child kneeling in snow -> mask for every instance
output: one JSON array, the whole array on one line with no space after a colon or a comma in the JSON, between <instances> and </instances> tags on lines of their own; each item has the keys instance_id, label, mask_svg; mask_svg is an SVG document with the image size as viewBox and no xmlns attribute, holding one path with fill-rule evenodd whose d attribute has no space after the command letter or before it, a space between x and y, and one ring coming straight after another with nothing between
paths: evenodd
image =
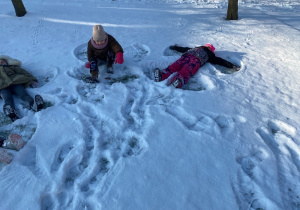
<instances>
[{"instance_id":1,"label":"child kneeling in snow","mask_svg":"<svg viewBox=\"0 0 300 210\"><path fill-rule=\"evenodd\" d=\"M123 52L124 52L121 46L112 35L106 33L101 25L95 25L93 28L93 32L92 37L88 43L87 52L88 59L89 63L87 63L86 68L90 68L90 72L92 76L91 78L92 82L97 82L98 74L99 71L97 66L106 64L107 66L107 73L113 73L113 62L121 64L124 62L123 56Z\"/></svg>"},{"instance_id":2,"label":"child kneeling in snow","mask_svg":"<svg viewBox=\"0 0 300 210\"><path fill-rule=\"evenodd\" d=\"M17 112L16 112L12 94L14 94L21 98L25 103L25 107L32 110L37 111L43 108L43 98L39 95L35 95L35 100L26 92L25 88L31 86L36 88L38 84L36 78L24 69L20 67L21 62L8 56L3 56L3 54L0 58L0 95L4 100L3 112L7 116L13 121L19 119Z\"/></svg>"},{"instance_id":3,"label":"child kneeling in snow","mask_svg":"<svg viewBox=\"0 0 300 210\"><path fill-rule=\"evenodd\" d=\"M215 47L211 44L206 44L205 46L201 46L193 48L185 47L180 47L176 45L170 47L170 49L180 52L185 53L179 59L169 66L161 71L162 70L156 69L154 71L154 75L156 83L157 82L167 79L173 73L177 72L177 75L171 80L170 84L177 88L180 88L187 83L191 76L193 76L199 69L203 65L207 62L209 62L213 64L217 64L228 68L232 68L234 71L238 71L241 68L219 57L216 57L214 53Z\"/></svg>"}]
</instances>

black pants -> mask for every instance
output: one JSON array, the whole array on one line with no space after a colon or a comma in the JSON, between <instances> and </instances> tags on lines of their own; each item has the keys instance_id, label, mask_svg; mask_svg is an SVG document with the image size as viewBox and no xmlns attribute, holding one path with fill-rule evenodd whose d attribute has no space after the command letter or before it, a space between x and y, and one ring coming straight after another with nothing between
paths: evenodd
<instances>
[{"instance_id":1,"label":"black pants","mask_svg":"<svg viewBox=\"0 0 300 210\"><path fill-rule=\"evenodd\" d=\"M13 93L27 103L24 105L28 108L29 108L34 104L34 100L26 91L23 85L13 85L11 86L10 86L1 90L0 89L0 94L1 96L4 100L4 105L10 104L13 108L15 108L13 98Z\"/></svg>"},{"instance_id":2,"label":"black pants","mask_svg":"<svg viewBox=\"0 0 300 210\"><path fill-rule=\"evenodd\" d=\"M111 67L113 64L115 60L116 54L112 51L108 51L107 58L107 60L105 61L100 59L96 57L91 58L90 63L90 72L92 75L93 76L98 76L98 72L99 72L98 66L104 65L106 62L107 66L107 67Z\"/></svg>"}]
</instances>

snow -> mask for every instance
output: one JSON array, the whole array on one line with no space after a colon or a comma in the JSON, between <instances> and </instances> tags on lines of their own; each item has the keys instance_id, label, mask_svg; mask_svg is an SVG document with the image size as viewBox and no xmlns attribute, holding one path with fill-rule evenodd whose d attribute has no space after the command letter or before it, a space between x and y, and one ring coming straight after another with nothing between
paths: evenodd
<instances>
[{"instance_id":1,"label":"snow","mask_svg":"<svg viewBox=\"0 0 300 210\"><path fill-rule=\"evenodd\" d=\"M239 21L226 21L227 0L165 0L160 1L148 0L105 1L85 0L68 1L64 0L22 0L28 13L22 18L16 17L11 1L0 0L1 12L0 54L7 55L22 61L22 66L38 78L40 87L27 89L31 95L41 94L47 104L47 108L37 113L22 108L20 99L14 99L23 118L12 123L1 112L0 135L5 137L11 133L21 134L27 143L21 151L7 151L15 157L10 165L0 164L0 209L223 209L300 209L300 150L299 146L300 48L300 3L296 0L276 1L243 0L239 2ZM168 46L175 44L191 47L211 43L216 47L216 54L241 66L241 71L227 75L222 67L206 63L182 90L167 86L167 81L157 83L153 81L152 70L157 67L164 68L179 58L180 54L169 51ZM116 38L124 48L125 64L115 66L115 73L110 76L101 68L100 84L86 84L81 79L83 75L89 75L89 70L84 68L86 45L91 36L93 24L102 24L105 30ZM0 100L1 108L4 100Z\"/></svg>"}]
</instances>

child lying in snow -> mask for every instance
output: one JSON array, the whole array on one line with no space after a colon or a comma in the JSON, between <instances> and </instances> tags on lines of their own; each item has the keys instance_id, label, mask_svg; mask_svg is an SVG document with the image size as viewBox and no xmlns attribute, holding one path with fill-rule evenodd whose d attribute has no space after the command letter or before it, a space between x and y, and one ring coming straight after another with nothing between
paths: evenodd
<instances>
[{"instance_id":1,"label":"child lying in snow","mask_svg":"<svg viewBox=\"0 0 300 210\"><path fill-rule=\"evenodd\" d=\"M32 110L37 111L43 108L43 100L40 95L36 95L34 100L26 91L25 88L29 87L27 86L37 87L38 83L36 78L24 69L20 67L21 62L15 59L2 55L0 58L0 95L4 100L3 112L13 121L19 119L17 112L16 112L12 95L13 93L22 99L25 103L25 107Z\"/></svg>"},{"instance_id":2,"label":"child lying in snow","mask_svg":"<svg viewBox=\"0 0 300 210\"><path fill-rule=\"evenodd\" d=\"M161 71L162 70L156 69L154 71L154 75L156 83L157 82L167 79L173 73L177 72L177 75L171 80L170 84L177 88L181 88L185 84L187 83L191 76L193 76L199 69L203 65L207 62L209 62L213 64L217 64L228 68L232 68L235 71L239 71L240 67L229 62L219 57L216 57L214 53L215 47L211 44L206 44L205 46L201 46L193 48L185 47L180 47L176 45L170 47L170 49L180 52L184 53L179 59L169 66Z\"/></svg>"}]
</instances>

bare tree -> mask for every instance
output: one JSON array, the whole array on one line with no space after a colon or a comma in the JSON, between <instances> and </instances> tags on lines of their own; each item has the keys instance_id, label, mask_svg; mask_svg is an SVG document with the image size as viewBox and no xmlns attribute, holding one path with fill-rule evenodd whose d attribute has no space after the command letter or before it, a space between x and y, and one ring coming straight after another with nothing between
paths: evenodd
<instances>
[{"instance_id":1,"label":"bare tree","mask_svg":"<svg viewBox=\"0 0 300 210\"><path fill-rule=\"evenodd\" d=\"M228 0L228 5L227 16L227 20L237 20L238 18L238 0Z\"/></svg>"},{"instance_id":2,"label":"bare tree","mask_svg":"<svg viewBox=\"0 0 300 210\"><path fill-rule=\"evenodd\" d=\"M21 17L25 15L27 13L23 3L22 0L11 0L13 4L16 14L16 16Z\"/></svg>"}]
</instances>

